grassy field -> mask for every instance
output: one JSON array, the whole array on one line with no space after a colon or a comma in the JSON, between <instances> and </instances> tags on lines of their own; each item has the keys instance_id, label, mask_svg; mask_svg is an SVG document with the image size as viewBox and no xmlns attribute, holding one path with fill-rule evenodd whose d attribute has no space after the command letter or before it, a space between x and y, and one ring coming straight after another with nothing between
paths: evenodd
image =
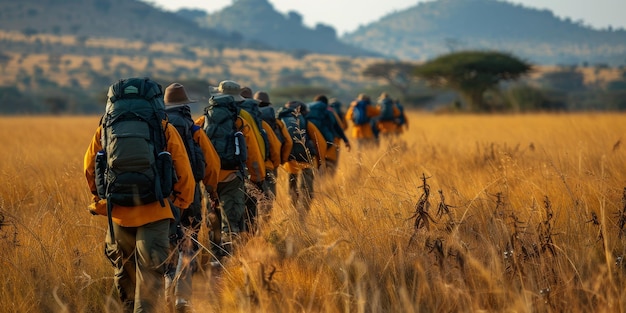
<instances>
[{"instance_id":1,"label":"grassy field","mask_svg":"<svg viewBox=\"0 0 626 313\"><path fill-rule=\"evenodd\" d=\"M626 114L501 115L433 115L412 112L409 132L372 150L342 151L338 174L317 179L315 200L308 215L300 220L286 197L285 172L281 170L277 203L259 235L251 239L218 269L204 266L196 273L194 303L198 312L626 312L624 226L626 222L626 147L621 146L626 134ZM116 312L111 267L103 254L107 218L92 216L85 210L90 198L82 171L82 159L99 117L1 117L0 122L0 246L1 253L0 312ZM206 242L206 229L200 236Z\"/></svg>"}]
</instances>

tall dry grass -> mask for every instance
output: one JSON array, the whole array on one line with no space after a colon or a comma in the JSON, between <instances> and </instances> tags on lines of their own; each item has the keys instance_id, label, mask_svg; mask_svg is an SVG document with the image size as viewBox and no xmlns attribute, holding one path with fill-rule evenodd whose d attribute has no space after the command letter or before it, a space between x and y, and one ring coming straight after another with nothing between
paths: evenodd
<instances>
[{"instance_id":1,"label":"tall dry grass","mask_svg":"<svg viewBox=\"0 0 626 313\"><path fill-rule=\"evenodd\" d=\"M626 156L622 142L626 129L626 116L619 114L516 115L504 116L441 116L412 113L409 132L392 140L385 139L377 149L342 151L339 169L335 177L318 177L313 208L302 220L288 202L284 171L280 175L278 199L269 220L261 225L261 230L219 268L202 267L195 275L194 305L198 312L556 312L626 312L623 257L626 253L622 235L625 219ZM0 191L2 270L0 310L8 312L90 312L115 311L111 267L102 254L106 225L104 217L92 217L84 208L90 199L82 172L82 157L98 121L96 117L49 118L0 118L0 173L3 182ZM204 228L200 240L207 241Z\"/></svg>"}]
</instances>

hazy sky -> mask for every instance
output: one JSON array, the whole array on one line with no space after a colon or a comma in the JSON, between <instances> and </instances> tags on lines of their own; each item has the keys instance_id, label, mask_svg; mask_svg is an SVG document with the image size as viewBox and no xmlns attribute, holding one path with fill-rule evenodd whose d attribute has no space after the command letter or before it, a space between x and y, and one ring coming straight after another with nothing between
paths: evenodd
<instances>
[{"instance_id":1,"label":"hazy sky","mask_svg":"<svg viewBox=\"0 0 626 313\"><path fill-rule=\"evenodd\" d=\"M299 12L303 17L305 25L313 28L318 22L335 27L339 36L355 30L360 26L375 21L388 14L398 10L406 9L426 0L269 0L276 10L283 13L291 11ZM610 25L614 28L626 28L626 0L511 0L511 2L538 9L548 9L561 18L569 17L573 21L583 20L583 24L596 28L605 28ZM143 0L166 10L174 11L180 8L196 8L212 13L231 4L233 0Z\"/></svg>"}]
</instances>

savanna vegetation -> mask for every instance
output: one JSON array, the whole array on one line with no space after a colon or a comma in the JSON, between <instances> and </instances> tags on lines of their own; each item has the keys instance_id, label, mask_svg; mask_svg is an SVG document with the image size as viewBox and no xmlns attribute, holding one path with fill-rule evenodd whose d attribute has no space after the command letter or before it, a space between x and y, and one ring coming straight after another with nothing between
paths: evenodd
<instances>
[{"instance_id":1,"label":"savanna vegetation","mask_svg":"<svg viewBox=\"0 0 626 313\"><path fill-rule=\"evenodd\" d=\"M202 265L195 276L194 306L198 312L545 312L626 312L624 227L626 223L626 153L622 143L626 128L626 116L620 114L453 115L449 116L409 112L410 130L400 137L384 141L374 150L342 151L337 176L318 178L312 210L301 220L287 200L284 172L280 172L279 193L273 212L257 236L251 238L218 268L208 267L206 251L201 257ZM0 121L0 176L0 242L2 269L0 284L0 312L118 312L111 266L102 254L107 219L86 212L89 196L82 170L82 156L99 120L97 116L75 117L3 117ZM206 242L206 229L201 230L201 241Z\"/></svg>"}]
</instances>

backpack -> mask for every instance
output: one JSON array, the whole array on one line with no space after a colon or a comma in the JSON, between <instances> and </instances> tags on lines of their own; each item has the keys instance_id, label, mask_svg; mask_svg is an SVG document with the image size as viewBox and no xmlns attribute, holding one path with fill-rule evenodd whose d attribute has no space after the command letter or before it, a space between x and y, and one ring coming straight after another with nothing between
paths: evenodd
<instances>
[{"instance_id":1,"label":"backpack","mask_svg":"<svg viewBox=\"0 0 626 313\"><path fill-rule=\"evenodd\" d=\"M205 175L205 171L206 161L202 150L198 143L193 138L193 134L197 131L201 130L200 126L195 125L191 113L190 107L187 105L179 105L181 106L166 107L166 111L168 118L168 122L174 126L178 131L184 143L190 162L193 175L196 182L201 181Z\"/></svg>"},{"instance_id":2,"label":"backpack","mask_svg":"<svg viewBox=\"0 0 626 313\"><path fill-rule=\"evenodd\" d=\"M269 140L267 134L265 130L262 126L262 119L260 110L258 106L258 101L251 99L245 99L244 101L239 103L239 107L249 113L252 117L259 131L261 137L262 143L260 143L261 147L261 152L264 157L264 160L268 160L270 157L270 153Z\"/></svg>"},{"instance_id":3,"label":"backpack","mask_svg":"<svg viewBox=\"0 0 626 313\"><path fill-rule=\"evenodd\" d=\"M247 159L247 151L246 142L241 129L237 129L236 124L237 119L240 119L239 114L239 109L233 97L228 95L212 96L209 100L209 105L205 108L204 113L205 119L203 128L210 140L220 158L221 164L221 169L228 170L233 170L237 169L242 170Z\"/></svg>"},{"instance_id":4,"label":"backpack","mask_svg":"<svg viewBox=\"0 0 626 313\"><path fill-rule=\"evenodd\" d=\"M173 163L171 154L165 150L166 142L162 121L166 119L164 108L162 87L157 83L147 78L131 78L121 80L109 87L106 109L101 121L102 133L101 141L103 149L96 154L96 187L98 195L101 199L107 199L108 205L137 206L159 201L161 205L165 206L164 200L172 193L174 175Z\"/></svg>"},{"instance_id":5,"label":"backpack","mask_svg":"<svg viewBox=\"0 0 626 313\"><path fill-rule=\"evenodd\" d=\"M300 162L304 162L308 163L312 161L311 157L317 155L317 150L312 141L308 138L306 121L303 115L290 108L281 108L277 114L278 118L282 120L285 125L290 136L293 140L293 146L289 156L289 160L294 160Z\"/></svg>"},{"instance_id":6,"label":"backpack","mask_svg":"<svg viewBox=\"0 0 626 313\"><path fill-rule=\"evenodd\" d=\"M353 112L352 118L353 122L357 125L364 125L369 123L370 119L367 115L367 108L369 105L369 101L365 100L359 100L354 107Z\"/></svg>"},{"instance_id":7,"label":"backpack","mask_svg":"<svg viewBox=\"0 0 626 313\"><path fill-rule=\"evenodd\" d=\"M383 99L382 99L380 103L381 107L380 120L386 121L390 121L394 120L394 104L392 100L387 98Z\"/></svg>"},{"instance_id":8,"label":"backpack","mask_svg":"<svg viewBox=\"0 0 626 313\"><path fill-rule=\"evenodd\" d=\"M276 120L276 113L273 107L269 106L264 106L266 107L259 107L259 112L260 110L262 120L269 124L272 129L279 141L280 141L281 145L285 142L285 140Z\"/></svg>"},{"instance_id":9,"label":"backpack","mask_svg":"<svg viewBox=\"0 0 626 313\"><path fill-rule=\"evenodd\" d=\"M309 111L306 116L306 120L310 121L319 129L327 143L333 143L335 136L333 129L334 120L330 117L331 112L328 111L328 105L320 101L316 101L307 105Z\"/></svg>"}]
</instances>

